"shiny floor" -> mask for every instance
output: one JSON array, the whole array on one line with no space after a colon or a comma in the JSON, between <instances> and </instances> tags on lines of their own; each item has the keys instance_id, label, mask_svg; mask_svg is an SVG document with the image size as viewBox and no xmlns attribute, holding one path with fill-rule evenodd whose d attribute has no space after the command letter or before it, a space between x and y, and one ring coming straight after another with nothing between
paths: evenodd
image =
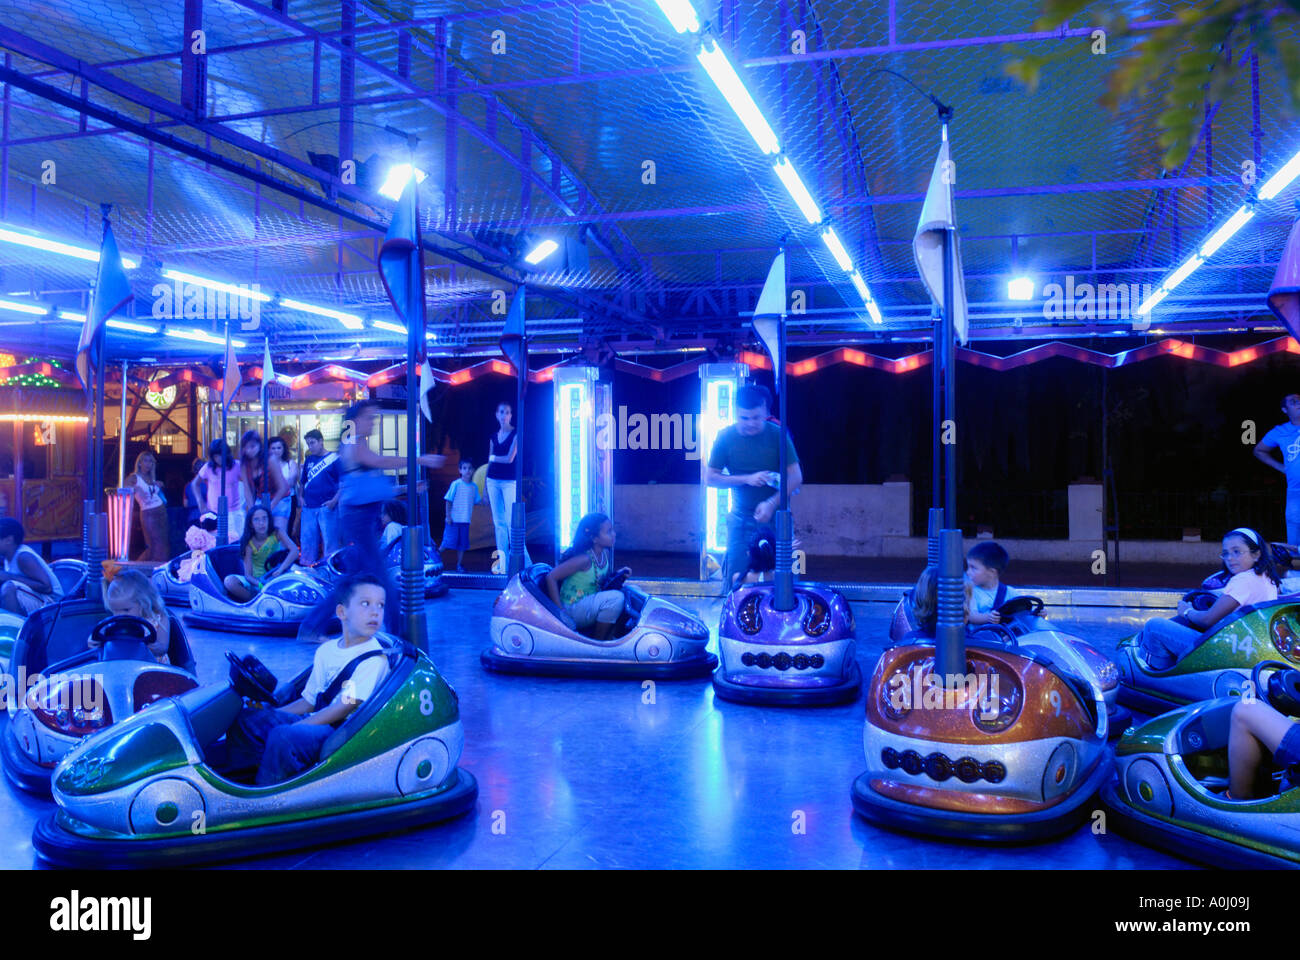
<instances>
[{"instance_id":1,"label":"shiny floor","mask_svg":"<svg viewBox=\"0 0 1300 960\"><path fill-rule=\"evenodd\" d=\"M242 868L756 868L1086 868L1090 869L1189 868L1188 864L1109 833L1095 836L1086 826L1062 840L1036 846L1004 847L931 841L871 827L852 814L849 786L865 765L862 750L863 701L836 708L793 710L734 705L716 700L708 680L657 684L651 699L640 683L533 679L487 674L480 665L494 593L458 589L429 604L432 656L459 694L467 742L461 764L479 780L480 794L477 810L457 821L409 833L240 862ZM312 648L289 640L195 633L201 681L224 680L224 649L255 653L281 678L310 663ZM36 864L29 839L35 822L52 808L6 784L0 790L0 868L29 868ZM1108 651L1139 624L1137 617L1093 609L1055 612L1058 625ZM855 603L862 668L867 677L887 639L891 606ZM717 623L718 600L681 600L712 624Z\"/></svg>"}]
</instances>

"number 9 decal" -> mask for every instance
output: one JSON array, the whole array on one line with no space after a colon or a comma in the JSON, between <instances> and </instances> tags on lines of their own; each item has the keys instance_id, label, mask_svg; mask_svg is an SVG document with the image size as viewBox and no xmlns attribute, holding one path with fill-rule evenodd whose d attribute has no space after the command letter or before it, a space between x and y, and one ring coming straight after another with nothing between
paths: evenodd
<instances>
[{"instance_id":1,"label":"number 9 decal","mask_svg":"<svg viewBox=\"0 0 1300 960\"><path fill-rule=\"evenodd\" d=\"M1061 709L1062 703L1059 691L1053 690L1050 694L1050 701L1054 709L1055 716L1059 717L1061 714Z\"/></svg>"}]
</instances>

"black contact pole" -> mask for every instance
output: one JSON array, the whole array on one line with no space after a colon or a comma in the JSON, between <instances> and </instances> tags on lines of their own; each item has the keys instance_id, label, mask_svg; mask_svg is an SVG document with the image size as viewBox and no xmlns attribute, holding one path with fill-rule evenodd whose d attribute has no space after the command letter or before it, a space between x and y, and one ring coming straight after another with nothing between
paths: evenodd
<instances>
[{"instance_id":1,"label":"black contact pole","mask_svg":"<svg viewBox=\"0 0 1300 960\"><path fill-rule=\"evenodd\" d=\"M90 532L95 511L95 501L92 494L93 480L92 476L94 424L95 420L94 399L95 394L94 379L95 378L93 345L87 366L86 399L85 451L86 479L85 493L83 501L83 522L82 555L89 563L90 553ZM15 507L17 491L15 491Z\"/></svg>"},{"instance_id":2,"label":"black contact pole","mask_svg":"<svg viewBox=\"0 0 1300 960\"><path fill-rule=\"evenodd\" d=\"M103 580L103 562L107 555L107 513L99 508L103 497L103 453L106 364L106 325L101 324L94 337L92 354L95 371L95 425L91 464L91 497L92 513L89 531L87 595L88 599L98 601L102 600ZM125 424L121 424L119 429L125 429ZM97 309L92 303L92 310Z\"/></svg>"},{"instance_id":3,"label":"black contact pole","mask_svg":"<svg viewBox=\"0 0 1300 960\"><path fill-rule=\"evenodd\" d=\"M962 533L956 522L955 434L940 444L943 448L945 528L941 532L939 542L939 564L935 670L940 677L955 683L966 674L964 604ZM955 430L955 346L954 311L955 231L950 225L944 232L944 290L942 347L943 365L943 403L944 423L937 424L941 431L948 425Z\"/></svg>"},{"instance_id":4,"label":"black contact pole","mask_svg":"<svg viewBox=\"0 0 1300 960\"><path fill-rule=\"evenodd\" d=\"M425 333L425 311L422 252L417 243L409 253L407 301L411 315L407 317L407 454L406 477L407 523L403 533L401 588L402 612L405 620L406 640L421 651L428 652L428 626L424 603L424 525L418 518L419 440L418 428L420 380L418 367ZM411 189L416 191L415 228L418 235L418 184L412 182Z\"/></svg>"},{"instance_id":5,"label":"black contact pole","mask_svg":"<svg viewBox=\"0 0 1300 960\"><path fill-rule=\"evenodd\" d=\"M775 380L780 404L779 471L779 506L775 518L776 546L773 607L780 611L794 610L795 604L792 564L792 518L789 509L789 497L787 445L789 436L791 406L787 390L785 301L783 297L782 310L778 320L777 339L777 357L773 358L776 374ZM782 268L785 269L785 261L782 255ZM781 290L786 290L784 281Z\"/></svg>"},{"instance_id":6,"label":"black contact pole","mask_svg":"<svg viewBox=\"0 0 1300 960\"><path fill-rule=\"evenodd\" d=\"M942 490L942 450L940 441L942 413L942 365L939 346L942 335L943 323L941 315L933 318L932 382L932 485L931 507L928 512L927 525L927 565L937 566L939 561L939 532L944 526Z\"/></svg>"}]
</instances>

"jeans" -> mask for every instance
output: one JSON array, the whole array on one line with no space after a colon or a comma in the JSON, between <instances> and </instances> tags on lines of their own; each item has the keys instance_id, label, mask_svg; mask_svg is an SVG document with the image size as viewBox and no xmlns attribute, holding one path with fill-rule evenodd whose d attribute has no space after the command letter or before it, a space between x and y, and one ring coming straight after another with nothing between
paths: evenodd
<instances>
[{"instance_id":1,"label":"jeans","mask_svg":"<svg viewBox=\"0 0 1300 960\"><path fill-rule=\"evenodd\" d=\"M322 747L335 728L327 725L298 723L303 717L282 710L243 708L238 715L235 724L227 735L228 763L232 769L242 769L257 763L256 785L265 786L286 781L314 765L319 759Z\"/></svg>"},{"instance_id":2,"label":"jeans","mask_svg":"<svg viewBox=\"0 0 1300 960\"><path fill-rule=\"evenodd\" d=\"M742 575L748 571L750 542L756 534L760 525L750 513L746 514L734 509L728 513L726 520L727 540L724 567L722 573L724 594L728 591L737 575Z\"/></svg>"},{"instance_id":3,"label":"jeans","mask_svg":"<svg viewBox=\"0 0 1300 960\"><path fill-rule=\"evenodd\" d=\"M1289 494L1286 501L1285 522L1288 544L1300 544L1300 494L1293 499Z\"/></svg>"},{"instance_id":4,"label":"jeans","mask_svg":"<svg viewBox=\"0 0 1300 960\"><path fill-rule=\"evenodd\" d=\"M495 541L497 554L493 557L492 572L504 574L508 568L510 548L510 535L512 507L515 500L516 484L514 480L500 480L487 478L485 482L494 527ZM524 557L524 567L530 566L531 562L525 546ZM500 570L496 565L499 558Z\"/></svg>"},{"instance_id":5,"label":"jeans","mask_svg":"<svg viewBox=\"0 0 1300 960\"><path fill-rule=\"evenodd\" d=\"M338 509L323 506L314 508L303 507L300 533L301 543L301 563L311 564L339 549L339 528Z\"/></svg>"},{"instance_id":6,"label":"jeans","mask_svg":"<svg viewBox=\"0 0 1300 960\"><path fill-rule=\"evenodd\" d=\"M1157 618L1147 622L1138 639L1138 645L1147 664L1154 670L1165 670L1171 667L1193 650L1204 640L1205 634L1169 619Z\"/></svg>"}]
</instances>

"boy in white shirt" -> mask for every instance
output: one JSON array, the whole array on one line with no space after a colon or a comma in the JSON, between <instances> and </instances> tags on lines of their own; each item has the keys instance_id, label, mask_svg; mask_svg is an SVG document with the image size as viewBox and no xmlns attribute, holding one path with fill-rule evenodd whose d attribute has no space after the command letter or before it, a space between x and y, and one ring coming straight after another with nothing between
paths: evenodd
<instances>
[{"instance_id":1,"label":"boy in white shirt","mask_svg":"<svg viewBox=\"0 0 1300 960\"><path fill-rule=\"evenodd\" d=\"M321 749L334 730L376 690L388 672L388 656L374 635L384 623L385 589L377 577L362 574L348 579L339 587L336 614L343 626L342 637L326 639L316 650L313 667L300 699L283 708L244 708L227 738L232 768L249 766L260 755L256 783L261 786L283 782L310 768L319 760Z\"/></svg>"},{"instance_id":2,"label":"boy in white shirt","mask_svg":"<svg viewBox=\"0 0 1300 960\"><path fill-rule=\"evenodd\" d=\"M473 479L474 466L471 460L462 459L459 464L459 478L451 483L445 496L445 521L444 534L440 550L457 550L457 572L464 573L463 556L469 545L469 530L474 506L482 502L482 498Z\"/></svg>"}]
</instances>

